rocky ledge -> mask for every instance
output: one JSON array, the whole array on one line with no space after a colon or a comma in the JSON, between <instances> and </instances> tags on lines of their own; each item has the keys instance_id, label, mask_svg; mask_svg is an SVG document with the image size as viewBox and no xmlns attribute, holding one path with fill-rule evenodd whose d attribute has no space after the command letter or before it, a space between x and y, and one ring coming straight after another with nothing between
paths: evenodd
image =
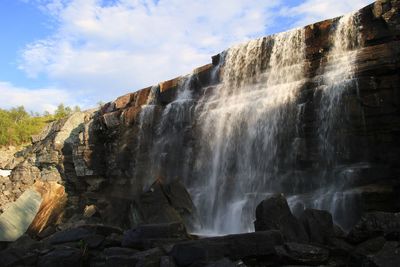
<instances>
[{"instance_id":1,"label":"rocky ledge","mask_svg":"<svg viewBox=\"0 0 400 267\"><path fill-rule=\"evenodd\" d=\"M399 266L399 258L400 200L399 136L400 122L399 108L400 60L400 0L379 0L360 11L362 41L364 45L358 53L355 74L358 84L357 88L352 88L343 100L343 105L354 124L344 133L348 139L348 152L337 158L340 165L353 167L347 171L339 170L335 180L343 184L343 190L356 193L361 199L357 212L365 214L347 235L332 220L332 215L325 211L308 209L293 215L283 195L274 195L260 203L255 211L255 232L217 237L201 237L188 234L198 222L198 213L182 181L193 177L183 177L182 164L184 152L196 152L196 125L190 122L190 114L179 114L181 121L173 127L181 135L172 137L160 155L152 157L152 146L166 133L157 131L157 125L164 111L174 103L181 87L182 77L122 96L98 109L75 113L69 117L53 123L40 135L33 138L33 144L17 154L16 158L2 165L13 170L10 176L0 178L2 189L0 216L1 266L264 266ZM315 80L332 44L331 35L339 19L332 19L305 27L307 84L301 92L301 106L304 113L301 119L302 134L299 138L304 147L299 153L294 172L303 177L308 185L299 192L307 195L308 186L312 187L322 182L312 172L314 164L319 162L316 144L317 105ZM215 90L219 78L219 64L223 55L212 57L212 63L194 70L189 84L195 102ZM291 194L292 180L283 180L282 185L288 184L286 195ZM152 117L145 116L151 107ZM183 151L181 147L193 149Z\"/></svg>"},{"instance_id":2,"label":"rocky ledge","mask_svg":"<svg viewBox=\"0 0 400 267\"><path fill-rule=\"evenodd\" d=\"M352 230L347 234L333 223L331 215L327 211L307 209L297 218L292 214L283 195L278 194L269 197L259 204L256 211L256 232L214 237L191 236L181 222L141 225L129 230L124 231L119 228L100 224L84 224L53 233L49 232L33 239L26 234L14 242L1 243L0 266L8 267L17 266L151 266L159 267L188 266L222 266L226 267L243 266L358 266L397 267L400 262L400 213L392 213L378 212L365 214Z\"/></svg>"}]
</instances>

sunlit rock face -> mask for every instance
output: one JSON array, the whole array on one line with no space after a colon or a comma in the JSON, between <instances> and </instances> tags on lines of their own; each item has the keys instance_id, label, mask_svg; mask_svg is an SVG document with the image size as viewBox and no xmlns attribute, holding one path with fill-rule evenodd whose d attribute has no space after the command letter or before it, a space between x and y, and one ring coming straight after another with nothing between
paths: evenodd
<instances>
[{"instance_id":1,"label":"sunlit rock face","mask_svg":"<svg viewBox=\"0 0 400 267\"><path fill-rule=\"evenodd\" d=\"M158 200L169 218L185 221L190 231L206 234L238 233L252 231L256 207L266 197L281 193L287 197L290 208L295 215L307 208L325 209L332 213L334 222L348 230L365 210L399 211L399 172L400 132L399 97L400 32L399 1L378 1L378 2L352 14L237 45L212 58L212 63L195 70L190 74L120 97L97 110L77 114L50 127L44 136L35 138L35 144L25 152L25 160L15 170L34 170L38 180L48 179L64 184L68 199L63 219L72 222L84 220L91 222L99 221L125 227L162 220L143 211L143 198L154 207ZM191 197L191 201L183 187L166 193L165 188L173 188L177 181L184 185ZM89 206L94 210L92 218L84 218L84 209ZM13 171L11 178L19 176L18 171Z\"/></svg>"}]
</instances>

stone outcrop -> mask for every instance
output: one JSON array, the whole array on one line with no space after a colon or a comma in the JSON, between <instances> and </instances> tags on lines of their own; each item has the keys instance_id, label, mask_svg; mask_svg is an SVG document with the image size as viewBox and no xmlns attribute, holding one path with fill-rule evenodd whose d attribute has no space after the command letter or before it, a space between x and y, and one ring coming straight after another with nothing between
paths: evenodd
<instances>
[{"instance_id":1,"label":"stone outcrop","mask_svg":"<svg viewBox=\"0 0 400 267\"><path fill-rule=\"evenodd\" d=\"M98 109L75 113L69 117L50 124L42 134L34 137L32 145L20 153L22 161L18 161L9 178L1 180L5 191L11 194L4 202L12 203L28 191L39 197L25 199L34 209L24 227L33 235L49 235L56 230L74 228L82 225L104 223L127 229L143 224L182 223L190 230L200 217L190 197L196 190L187 190L201 174L193 172L197 163L194 159L200 146L196 141L200 132L193 117L194 106L184 109L177 98L184 88L189 88L193 102L206 101L217 87L223 68L224 53L212 57L212 63L196 69L189 79L180 77L122 96ZM364 212L373 211L400 212L399 143L400 119L399 111L400 99L400 35L399 0L378 1L359 11L362 46L357 54L354 77L358 85L349 89L341 103L351 123L338 133L346 138L346 153L337 153L337 167L328 170L333 174L331 183L341 189L340 193L356 195L360 200L354 214L356 219ZM264 234L274 236L271 247L279 246L279 253L270 253L288 264L326 264L326 252L323 248L311 253L315 244L329 244L345 242L332 232L335 227L327 213L306 210L299 220L291 212L286 201L280 196L276 196L272 205L266 200L257 209L256 230L262 231L248 236L216 239L199 242L192 240L186 245L208 261L218 261L226 256L241 252L233 249L233 245L243 248L243 256L229 259L233 261L253 255L245 240L253 238L255 243ZM302 111L299 117L299 132L294 143L298 146L291 156L295 159L292 173L280 177L279 188L286 195L298 194L307 199L308 194L324 183L314 171L322 165L318 152L317 120L319 105L318 80L322 64L327 60L332 44L332 32L338 23L338 18L305 26L306 82L300 91L297 102ZM107 263L149 261L160 256L171 257L157 247L148 252L134 257L125 255L125 250L108 251L114 256L103 258L99 256L98 261ZM85 249L75 247L67 250L59 249L45 257L41 254L39 261L44 265L59 257L66 259L66 264L75 264L67 261L68 255L76 255L76 264L87 261ZM388 242L389 234L384 236L386 249L367 259L379 263L386 253L393 253L395 245ZM101 241L109 244L120 244L119 235L106 234ZM173 109L173 115L163 122L167 109ZM176 262L183 248L176 245ZM100 236L84 242L99 242ZM358 246L358 236L350 245ZM273 231L280 231L282 242ZM210 244L221 250L210 251ZM378 235L368 235L363 242ZM297 245L311 241L310 246ZM198 260L184 258L182 262L193 261ZM339 249L329 253L345 253ZM232 181L246 177L231 177ZM294 182L299 185L294 193ZM348 228L356 222L350 221ZM264 44L269 45L265 37Z\"/></svg>"}]
</instances>

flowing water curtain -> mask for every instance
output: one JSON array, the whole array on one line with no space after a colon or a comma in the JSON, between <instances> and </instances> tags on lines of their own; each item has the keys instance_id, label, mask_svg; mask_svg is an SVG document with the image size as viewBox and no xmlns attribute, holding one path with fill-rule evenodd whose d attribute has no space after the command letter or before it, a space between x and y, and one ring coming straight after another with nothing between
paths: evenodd
<instances>
[{"instance_id":1,"label":"flowing water curtain","mask_svg":"<svg viewBox=\"0 0 400 267\"><path fill-rule=\"evenodd\" d=\"M281 190L279 176L288 154L290 145L295 136L295 126L297 114L296 100L298 91L305 82L304 72L305 52L304 30L297 29L292 31L256 40L231 48L226 56L222 72L222 82L207 101L200 103L197 123L200 128L200 149L196 163L196 171L199 183L193 196L204 222L204 228L219 233L233 233L249 231L253 228L252 221L256 204L269 193Z\"/></svg>"},{"instance_id":2,"label":"flowing water curtain","mask_svg":"<svg viewBox=\"0 0 400 267\"><path fill-rule=\"evenodd\" d=\"M357 13L352 13L342 17L338 22L332 40L332 47L327 56L327 61L323 69L323 73L320 80L321 96L318 120L318 131L320 147L320 152L328 168L334 167L340 157L344 157L346 152L347 147L342 137L348 125L348 117L342 101L349 88L355 88L357 82L355 75L355 63L360 45L359 17Z\"/></svg>"},{"instance_id":3,"label":"flowing water curtain","mask_svg":"<svg viewBox=\"0 0 400 267\"><path fill-rule=\"evenodd\" d=\"M352 13L342 17L338 22L332 37L332 47L327 56L325 65L321 67L322 75L320 76L319 87L321 95L319 111L317 118L320 159L320 185L318 190L314 193L311 202L305 206L310 206L315 208L329 210L332 214L336 222L346 229L352 226L357 217L359 197L355 192L345 192L346 183L340 177L340 171L343 167L341 161L346 158L349 148L348 139L346 135L350 126L350 122L346 110L345 99L346 95L351 94L350 89L357 88L357 80L355 76L355 70L357 55L361 45L360 41L359 18L357 13Z\"/></svg>"}]
</instances>

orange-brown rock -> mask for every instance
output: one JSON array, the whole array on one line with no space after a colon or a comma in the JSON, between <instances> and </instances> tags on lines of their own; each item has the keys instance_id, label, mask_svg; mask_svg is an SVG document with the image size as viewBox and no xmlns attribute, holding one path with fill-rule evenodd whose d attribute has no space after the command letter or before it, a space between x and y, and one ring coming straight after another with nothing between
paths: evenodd
<instances>
[{"instance_id":1,"label":"orange-brown rock","mask_svg":"<svg viewBox=\"0 0 400 267\"><path fill-rule=\"evenodd\" d=\"M33 186L34 190L40 193L42 200L39 210L36 216L30 226L28 231L33 234L38 234L42 231L47 227L51 225L57 224L61 220L67 200L67 195L64 186L60 185L55 182L45 182L37 181Z\"/></svg>"},{"instance_id":2,"label":"orange-brown rock","mask_svg":"<svg viewBox=\"0 0 400 267\"><path fill-rule=\"evenodd\" d=\"M115 110L116 108L117 110L125 108L131 101L134 94L132 93L128 93L130 94L127 94L117 98L114 102L115 106Z\"/></svg>"},{"instance_id":3,"label":"orange-brown rock","mask_svg":"<svg viewBox=\"0 0 400 267\"><path fill-rule=\"evenodd\" d=\"M139 106L134 106L124 110L124 111L122 115L123 117L123 121L125 125L129 125L133 124L136 120L141 110L141 107Z\"/></svg>"},{"instance_id":4,"label":"orange-brown rock","mask_svg":"<svg viewBox=\"0 0 400 267\"><path fill-rule=\"evenodd\" d=\"M160 83L160 92L162 93L172 88L176 87L179 83L179 82L181 79L181 77L179 77L166 81Z\"/></svg>"}]
</instances>

